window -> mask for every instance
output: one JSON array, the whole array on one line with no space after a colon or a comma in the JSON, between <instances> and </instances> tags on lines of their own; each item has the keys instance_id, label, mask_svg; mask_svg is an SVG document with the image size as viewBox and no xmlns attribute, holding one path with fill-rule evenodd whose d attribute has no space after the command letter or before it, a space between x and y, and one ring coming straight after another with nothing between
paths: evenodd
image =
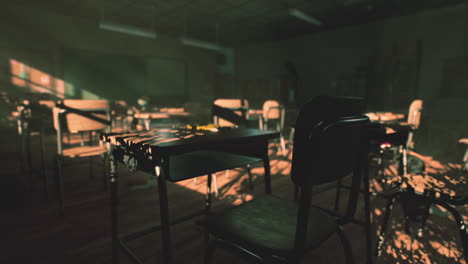
<instances>
[{"instance_id":1,"label":"window","mask_svg":"<svg viewBox=\"0 0 468 264\"><path fill-rule=\"evenodd\" d=\"M21 62L17 61L13 59L10 59L11 79L11 83L16 86L27 88L30 92L51 94L55 96L60 98L64 98L67 96L73 96L74 92L73 85L69 84L62 80L54 77L35 68L29 66Z\"/></svg>"}]
</instances>

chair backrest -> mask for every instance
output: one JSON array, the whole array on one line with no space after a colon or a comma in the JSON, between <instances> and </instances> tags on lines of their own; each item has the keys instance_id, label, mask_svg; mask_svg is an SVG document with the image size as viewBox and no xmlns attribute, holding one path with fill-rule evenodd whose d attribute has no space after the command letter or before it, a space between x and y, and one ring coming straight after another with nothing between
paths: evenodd
<instances>
[{"instance_id":1,"label":"chair backrest","mask_svg":"<svg viewBox=\"0 0 468 264\"><path fill-rule=\"evenodd\" d=\"M230 108L249 107L249 104L247 99L216 99L214 102L214 104L218 105L225 108Z\"/></svg>"},{"instance_id":2,"label":"chair backrest","mask_svg":"<svg viewBox=\"0 0 468 264\"><path fill-rule=\"evenodd\" d=\"M217 99L212 103L215 105L232 110L238 115L247 118L246 113L248 113L248 111L244 110L239 110L243 108L248 110L249 104L247 99ZM220 126L235 126L235 124L224 119L213 115L214 123Z\"/></svg>"},{"instance_id":3,"label":"chair backrest","mask_svg":"<svg viewBox=\"0 0 468 264\"><path fill-rule=\"evenodd\" d=\"M335 181L348 175L353 174L352 187L349 196L347 210L344 217L352 217L356 209L362 173L366 169L365 164L368 149L367 130L369 123L368 117L362 114L364 107L363 100L359 98L319 96L313 99L307 104L303 106L296 121L291 175L293 182L301 188L296 229L296 247L300 249L305 245L305 241L310 203L312 186Z\"/></svg>"},{"instance_id":4,"label":"chair backrest","mask_svg":"<svg viewBox=\"0 0 468 264\"><path fill-rule=\"evenodd\" d=\"M280 131L284 128L285 110L284 108L278 101L274 100L268 100L263 103L262 111L263 119L268 122L268 120L276 120L280 123L278 127Z\"/></svg>"},{"instance_id":5,"label":"chair backrest","mask_svg":"<svg viewBox=\"0 0 468 264\"><path fill-rule=\"evenodd\" d=\"M414 100L410 105L408 114L408 118L407 120L408 124L412 125L413 128L416 129L418 128L420 124L421 112L423 108L423 100L417 99L418 100Z\"/></svg>"},{"instance_id":6,"label":"chair backrest","mask_svg":"<svg viewBox=\"0 0 468 264\"><path fill-rule=\"evenodd\" d=\"M53 108L54 128L58 131L75 133L79 132L103 130L109 127L109 124L104 123L92 118L81 115L72 111L74 109L81 111L97 118L109 121L110 119L110 106L107 100L87 100L69 99L67 100L63 100L63 105L67 108L55 107Z\"/></svg>"},{"instance_id":7,"label":"chair backrest","mask_svg":"<svg viewBox=\"0 0 468 264\"><path fill-rule=\"evenodd\" d=\"M310 184L315 185L332 181L349 173L355 159L351 157L360 148L353 148L356 141L353 134L332 134L333 130L327 130L327 133L320 132L323 126L342 118L361 117L364 106L361 98L320 96L314 98L307 104L303 106L296 121L295 130L293 155L291 176L293 181L300 186ZM333 165L340 164L340 166Z\"/></svg>"},{"instance_id":8,"label":"chair backrest","mask_svg":"<svg viewBox=\"0 0 468 264\"><path fill-rule=\"evenodd\" d=\"M279 102L275 100L268 100L264 102L262 109L263 110L262 113L264 118L267 119L280 119L281 115L281 108L282 108Z\"/></svg>"}]
</instances>

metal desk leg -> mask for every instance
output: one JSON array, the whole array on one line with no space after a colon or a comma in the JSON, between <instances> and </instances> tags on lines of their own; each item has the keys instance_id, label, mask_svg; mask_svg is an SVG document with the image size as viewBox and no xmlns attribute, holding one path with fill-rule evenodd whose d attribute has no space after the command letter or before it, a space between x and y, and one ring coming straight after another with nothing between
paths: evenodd
<instances>
[{"instance_id":1,"label":"metal desk leg","mask_svg":"<svg viewBox=\"0 0 468 264\"><path fill-rule=\"evenodd\" d=\"M266 194L270 194L272 193L271 186L271 181L270 166L270 162L268 154L268 142L265 142L265 148L264 146L265 154L263 158L264 168L264 172L265 190Z\"/></svg>"},{"instance_id":2,"label":"metal desk leg","mask_svg":"<svg viewBox=\"0 0 468 264\"><path fill-rule=\"evenodd\" d=\"M169 217L168 198L166 182L166 178L169 174L169 159L164 159L162 163L163 165L162 167L158 166L155 167L155 173L157 177L158 186L159 192L160 214L161 224L161 231L163 246L163 263L168 264L172 263L172 252L171 243L170 226Z\"/></svg>"},{"instance_id":3,"label":"metal desk leg","mask_svg":"<svg viewBox=\"0 0 468 264\"><path fill-rule=\"evenodd\" d=\"M49 181L48 176L46 171L45 158L46 153L45 146L45 130L43 125L41 125L41 129L39 137L40 141L41 165L41 172L43 179L44 183L44 187L46 198L47 199L49 199Z\"/></svg>"},{"instance_id":4,"label":"metal desk leg","mask_svg":"<svg viewBox=\"0 0 468 264\"><path fill-rule=\"evenodd\" d=\"M34 190L34 175L32 162L31 143L31 135L29 130L27 130L26 133L25 137L26 137L25 147L26 153L26 160L28 169L29 177L29 182L30 186L29 187L31 191Z\"/></svg>"},{"instance_id":5,"label":"metal desk leg","mask_svg":"<svg viewBox=\"0 0 468 264\"><path fill-rule=\"evenodd\" d=\"M62 171L62 158L61 156L57 154L55 158L55 176L57 188L57 192L59 201L59 215L63 215L64 213L64 187Z\"/></svg>"},{"instance_id":6,"label":"metal desk leg","mask_svg":"<svg viewBox=\"0 0 468 264\"><path fill-rule=\"evenodd\" d=\"M25 160L25 138L23 130L19 122L18 127L18 141L19 139L18 146L18 159L20 163L19 165L21 176L25 171L25 164L24 166Z\"/></svg>"},{"instance_id":7,"label":"metal desk leg","mask_svg":"<svg viewBox=\"0 0 468 264\"><path fill-rule=\"evenodd\" d=\"M212 188L212 181L216 176L216 174L208 174L207 177L207 190L205 204L205 210L208 215L210 212L211 206Z\"/></svg>"},{"instance_id":8,"label":"metal desk leg","mask_svg":"<svg viewBox=\"0 0 468 264\"><path fill-rule=\"evenodd\" d=\"M118 236L118 203L119 205L118 196L118 185L117 164L116 159L113 152L109 156L110 181L111 183L111 218L112 252L112 264L119 264L119 258L120 244Z\"/></svg>"}]
</instances>

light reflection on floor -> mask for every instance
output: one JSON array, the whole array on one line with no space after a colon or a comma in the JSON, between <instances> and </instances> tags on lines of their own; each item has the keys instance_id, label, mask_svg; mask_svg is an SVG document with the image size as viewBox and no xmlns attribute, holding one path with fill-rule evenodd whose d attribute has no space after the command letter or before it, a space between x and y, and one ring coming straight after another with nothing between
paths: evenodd
<instances>
[{"instance_id":1,"label":"light reflection on floor","mask_svg":"<svg viewBox=\"0 0 468 264\"><path fill-rule=\"evenodd\" d=\"M378 263L466 263L463 254L459 232L456 227L454 219L446 210L438 206L432 206L431 210L431 214L424 229L423 237L418 240L415 235L410 235L405 232L404 219L401 206L397 204L392 212L383 255L379 258ZM467 173L462 170L461 164L447 163L443 163L432 157L420 155L416 153L411 153L424 161L426 168L426 175L410 175L408 182L417 190L431 189L445 194L454 195L467 195ZM385 202L376 200L373 212L379 231L382 221ZM391 165L386 170L386 177L396 181L401 177L397 175L397 170L395 165ZM468 219L468 206L457 206L457 210L461 213L466 223ZM372 187L374 191L381 191L384 187L375 180ZM416 233L417 225L411 224L411 232Z\"/></svg>"},{"instance_id":2,"label":"light reflection on floor","mask_svg":"<svg viewBox=\"0 0 468 264\"><path fill-rule=\"evenodd\" d=\"M401 206L397 203L392 213L382 256L377 259L376 263L466 263L463 257L460 238L452 216L441 207L433 207L424 231L423 238L418 240L414 234L406 234L404 224L404 219ZM413 153L424 161L426 165L426 175L412 175L409 180L416 189L429 188L452 195L461 194L467 190L467 173L463 171L460 164L448 163L443 163L431 157ZM250 200L254 198L254 194L248 188L248 177L245 168L230 170L228 178L225 172L217 172L217 181L220 195L216 198L231 205L237 205ZM270 143L270 161L272 177L285 177L289 179L291 164L292 152L289 151L287 157L283 157L277 144ZM373 198L372 207L372 217L376 234L380 229L385 209L386 200L382 198ZM192 179L176 183L179 185L206 195L206 177L200 177L196 181ZM253 164L252 171L257 188L262 186L263 164ZM371 186L372 191L376 192L391 191L388 186L384 185L375 179L372 179ZM385 168L386 177L394 180L398 178L397 168L393 163ZM468 206L457 206L465 221L468 221ZM416 231L416 225L412 224L412 230Z\"/></svg>"}]
</instances>

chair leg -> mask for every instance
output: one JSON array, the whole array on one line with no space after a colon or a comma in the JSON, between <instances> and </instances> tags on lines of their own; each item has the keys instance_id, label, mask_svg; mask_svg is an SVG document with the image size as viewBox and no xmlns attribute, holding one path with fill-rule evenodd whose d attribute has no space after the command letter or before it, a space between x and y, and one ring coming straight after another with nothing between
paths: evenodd
<instances>
[{"instance_id":1,"label":"chair leg","mask_svg":"<svg viewBox=\"0 0 468 264\"><path fill-rule=\"evenodd\" d=\"M385 180L385 172L384 155L384 149L382 148L381 147L379 151L378 164L378 180L379 178L380 182L384 182Z\"/></svg>"},{"instance_id":2,"label":"chair leg","mask_svg":"<svg viewBox=\"0 0 468 264\"><path fill-rule=\"evenodd\" d=\"M18 150L18 156L20 173L23 174L25 170L24 166L24 162L25 144L24 139L25 139L23 134L19 134L18 139L18 147L17 152Z\"/></svg>"},{"instance_id":3,"label":"chair leg","mask_svg":"<svg viewBox=\"0 0 468 264\"><path fill-rule=\"evenodd\" d=\"M454 218L457 225L457 227L460 233L463 250L463 254L466 262L468 263L468 236L464 222L463 218L458 211L454 207L449 205L444 202L440 202L436 204L438 204L451 213Z\"/></svg>"},{"instance_id":4,"label":"chair leg","mask_svg":"<svg viewBox=\"0 0 468 264\"><path fill-rule=\"evenodd\" d=\"M44 188L46 199L49 199L49 181L48 176L46 171L45 160L45 152L46 154L44 138L45 132L43 128L42 127L39 138L40 142L40 148L41 168L41 173L43 178L44 184Z\"/></svg>"},{"instance_id":5,"label":"chair leg","mask_svg":"<svg viewBox=\"0 0 468 264\"><path fill-rule=\"evenodd\" d=\"M63 215L64 213L64 195L63 179L61 173L61 169L62 164L61 157L59 156L56 157L55 174L57 189L57 193L59 201L59 215Z\"/></svg>"},{"instance_id":6,"label":"chair leg","mask_svg":"<svg viewBox=\"0 0 468 264\"><path fill-rule=\"evenodd\" d=\"M34 175L32 163L31 143L31 136L29 131L26 131L26 136L25 134L26 140L25 146L26 152L26 156L27 168L29 175L29 182L30 186L29 186L31 191L34 190Z\"/></svg>"},{"instance_id":7,"label":"chair leg","mask_svg":"<svg viewBox=\"0 0 468 264\"><path fill-rule=\"evenodd\" d=\"M384 241L385 240L386 230L388 225L388 221L396 198L400 195L399 191L398 193L393 194L388 200L384 217L380 232L380 235L378 235L378 240L376 250L376 256L378 257L381 255Z\"/></svg>"},{"instance_id":8,"label":"chair leg","mask_svg":"<svg viewBox=\"0 0 468 264\"><path fill-rule=\"evenodd\" d=\"M249 163L246 167L249 179L249 187L252 191L254 189L253 180L252 174L251 171L251 166Z\"/></svg>"},{"instance_id":9,"label":"chair leg","mask_svg":"<svg viewBox=\"0 0 468 264\"><path fill-rule=\"evenodd\" d=\"M214 196L217 198L219 194L218 186L217 181L217 176L216 174L212 174L212 178L214 191Z\"/></svg>"},{"instance_id":10,"label":"chair leg","mask_svg":"<svg viewBox=\"0 0 468 264\"><path fill-rule=\"evenodd\" d=\"M334 209L337 213L339 209L340 198L341 194L342 178L340 178L342 177L338 178L337 183L337 187L335 197L335 207Z\"/></svg>"},{"instance_id":11,"label":"chair leg","mask_svg":"<svg viewBox=\"0 0 468 264\"><path fill-rule=\"evenodd\" d=\"M289 138L289 144L293 144L293 141L295 132L295 128L293 127L291 127Z\"/></svg>"},{"instance_id":12,"label":"chair leg","mask_svg":"<svg viewBox=\"0 0 468 264\"><path fill-rule=\"evenodd\" d=\"M225 177L226 179L230 179L230 170L226 170L225 175Z\"/></svg>"},{"instance_id":13,"label":"chair leg","mask_svg":"<svg viewBox=\"0 0 468 264\"><path fill-rule=\"evenodd\" d=\"M467 150L465 152L463 159L464 166L466 171L468 171L468 147Z\"/></svg>"},{"instance_id":14,"label":"chair leg","mask_svg":"<svg viewBox=\"0 0 468 264\"><path fill-rule=\"evenodd\" d=\"M285 141L283 136L280 137L280 142L282 150L282 153L285 158L286 156L286 150Z\"/></svg>"},{"instance_id":15,"label":"chair leg","mask_svg":"<svg viewBox=\"0 0 468 264\"><path fill-rule=\"evenodd\" d=\"M103 182L104 190L106 190L107 186L107 174L108 170L109 160L108 154L104 154L103 157L103 164L104 162L103 169Z\"/></svg>"},{"instance_id":16,"label":"chair leg","mask_svg":"<svg viewBox=\"0 0 468 264\"><path fill-rule=\"evenodd\" d=\"M213 174L208 174L207 177L207 189L206 194L205 207L206 213L210 213L211 205L211 195L212 191L211 190Z\"/></svg>"},{"instance_id":17,"label":"chair leg","mask_svg":"<svg viewBox=\"0 0 468 264\"><path fill-rule=\"evenodd\" d=\"M407 155L407 151L406 147L403 147L402 162L403 160L403 176L406 176L407 174L407 160L408 162L407 157L408 159Z\"/></svg>"},{"instance_id":18,"label":"chair leg","mask_svg":"<svg viewBox=\"0 0 468 264\"><path fill-rule=\"evenodd\" d=\"M352 255L352 250L350 242L345 233L342 226L340 224L337 230L337 233L342 243L345 255L346 260L346 264L353 264L354 262L353 253Z\"/></svg>"}]
</instances>

